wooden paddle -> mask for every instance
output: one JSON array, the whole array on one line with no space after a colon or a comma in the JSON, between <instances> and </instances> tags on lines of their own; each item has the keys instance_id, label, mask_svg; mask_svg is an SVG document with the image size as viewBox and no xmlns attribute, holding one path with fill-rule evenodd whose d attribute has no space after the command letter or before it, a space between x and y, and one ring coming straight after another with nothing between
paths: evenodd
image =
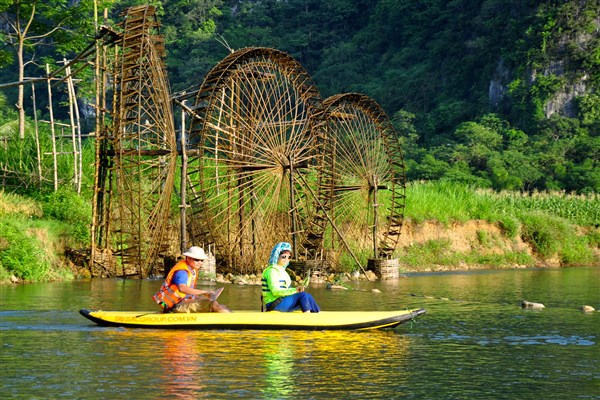
<instances>
[{"instance_id":1,"label":"wooden paddle","mask_svg":"<svg viewBox=\"0 0 600 400\"><path fill-rule=\"evenodd\" d=\"M220 287L222 288L217 289L211 293L209 297L211 302L212 302L216 301L220 294L223 292L224 288L225 287Z\"/></svg>"}]
</instances>

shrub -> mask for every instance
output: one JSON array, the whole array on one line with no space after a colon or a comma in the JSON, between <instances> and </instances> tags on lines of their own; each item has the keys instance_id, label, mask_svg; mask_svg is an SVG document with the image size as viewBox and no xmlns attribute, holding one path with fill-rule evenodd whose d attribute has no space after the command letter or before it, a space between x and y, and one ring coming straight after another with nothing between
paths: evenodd
<instances>
[{"instance_id":1,"label":"shrub","mask_svg":"<svg viewBox=\"0 0 600 400\"><path fill-rule=\"evenodd\" d=\"M586 238L573 236L574 237L569 238L559 253L560 260L563 265L590 265L594 260L594 255L592 250L587 246L587 242Z\"/></svg>"},{"instance_id":2,"label":"shrub","mask_svg":"<svg viewBox=\"0 0 600 400\"><path fill-rule=\"evenodd\" d=\"M585 235L585 237L590 246L594 248L600 248L600 229L596 228L595 228Z\"/></svg>"},{"instance_id":3,"label":"shrub","mask_svg":"<svg viewBox=\"0 0 600 400\"><path fill-rule=\"evenodd\" d=\"M5 271L27 281L41 281L47 279L50 269L50 264L45 253L41 250L42 247L37 239L27 234L27 229L11 221L0 220L0 264Z\"/></svg>"},{"instance_id":4,"label":"shrub","mask_svg":"<svg viewBox=\"0 0 600 400\"><path fill-rule=\"evenodd\" d=\"M512 239L516 238L520 228L520 222L516 218L511 215L504 214L500 218L500 225L502 230L507 237Z\"/></svg>"},{"instance_id":5,"label":"shrub","mask_svg":"<svg viewBox=\"0 0 600 400\"><path fill-rule=\"evenodd\" d=\"M89 233L91 222L91 203L71 189L67 187L62 187L57 191L44 196L40 199L44 213L44 218L53 219L68 223L69 234L77 241L83 243L89 242Z\"/></svg>"},{"instance_id":6,"label":"shrub","mask_svg":"<svg viewBox=\"0 0 600 400\"><path fill-rule=\"evenodd\" d=\"M5 192L0 189L0 217L11 215L12 218L21 218L23 219L42 216L42 211L38 203L29 198L24 197L19 195Z\"/></svg>"},{"instance_id":7,"label":"shrub","mask_svg":"<svg viewBox=\"0 0 600 400\"><path fill-rule=\"evenodd\" d=\"M404 254L400 257L403 264L414 267L424 266L436 264L447 265L451 265L455 263L455 260L447 259L451 253L451 242L447 239L441 239L439 240L430 240L422 244L417 244L413 246L409 247L404 250Z\"/></svg>"},{"instance_id":8,"label":"shrub","mask_svg":"<svg viewBox=\"0 0 600 400\"><path fill-rule=\"evenodd\" d=\"M558 256L563 265L578 265L589 264L594 261L594 254L590 245L590 236L579 236L573 226L563 219L542 213L536 212L522 215L523 229L522 236L523 240L530 243L534 248L537 253L546 258L553 256Z\"/></svg>"},{"instance_id":9,"label":"shrub","mask_svg":"<svg viewBox=\"0 0 600 400\"><path fill-rule=\"evenodd\" d=\"M533 212L522 215L523 228L521 236L524 241L530 243L538 254L546 258L550 257L558 253L561 248L561 242L566 234L567 228L565 223L557 218L545 214Z\"/></svg>"}]
</instances>

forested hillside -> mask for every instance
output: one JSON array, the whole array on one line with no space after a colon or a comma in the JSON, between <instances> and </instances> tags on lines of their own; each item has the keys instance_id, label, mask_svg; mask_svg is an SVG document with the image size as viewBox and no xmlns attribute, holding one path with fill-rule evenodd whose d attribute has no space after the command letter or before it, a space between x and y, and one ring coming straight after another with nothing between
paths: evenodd
<instances>
[{"instance_id":1,"label":"forested hillside","mask_svg":"<svg viewBox=\"0 0 600 400\"><path fill-rule=\"evenodd\" d=\"M409 179L450 179L496 189L600 192L600 3L596 1L415 0L411 1L383 0L273 0L253 1L209 0L151 0L159 9L168 55L169 78L173 92L199 86L205 74L232 49L261 46L281 49L296 58L314 78L323 98L343 92L361 92L375 99L393 120L402 138ZM29 39L24 42L25 76L44 76L42 60L57 60L74 55L93 39L92 23L82 23L82 19L93 16L93 1L49 0L38 4ZM13 21L25 20L35 0L0 1L2 47L0 51L1 83L18 81L18 44ZM0 125L7 126L15 120L16 88L1 91L9 100L0 103ZM108 24L116 23L124 7L148 2L126 0L100 3L98 8L110 7ZM41 93L38 108L43 110L44 100Z\"/></svg>"}]
</instances>

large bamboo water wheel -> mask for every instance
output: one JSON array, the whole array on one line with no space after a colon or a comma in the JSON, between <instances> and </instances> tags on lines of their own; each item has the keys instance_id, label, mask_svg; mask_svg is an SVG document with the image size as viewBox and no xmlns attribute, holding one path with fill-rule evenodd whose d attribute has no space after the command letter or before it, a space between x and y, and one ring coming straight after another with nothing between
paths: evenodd
<instances>
[{"instance_id":1,"label":"large bamboo water wheel","mask_svg":"<svg viewBox=\"0 0 600 400\"><path fill-rule=\"evenodd\" d=\"M338 232L327 233L325 246L333 249L340 262L352 262L349 258L343 259L348 250L339 240L341 235L360 261L361 265L366 265L367 259L387 259L391 258L398 242L403 221L405 202L405 177L403 157L397 133L386 115L377 103L365 95L351 93L332 96L324 101L325 115L324 129L327 139L324 153L323 180L319 189L321 198L328 199L324 204Z\"/></svg>"},{"instance_id":2,"label":"large bamboo water wheel","mask_svg":"<svg viewBox=\"0 0 600 400\"><path fill-rule=\"evenodd\" d=\"M100 137L97 178L99 191L94 220L97 237L95 245L105 249L113 249L113 254L120 257L124 275L134 274L144 277L157 270L157 256L166 246L164 237L167 227L177 155L176 141L170 92L164 64L164 44L159 32L159 25L152 5L127 8L121 27L120 40L116 41L117 51L111 69L114 86L114 107L106 121L113 120L105 136Z\"/></svg>"},{"instance_id":3,"label":"large bamboo water wheel","mask_svg":"<svg viewBox=\"0 0 600 400\"><path fill-rule=\"evenodd\" d=\"M188 178L191 209L188 220L191 242L198 245L214 245L219 261L231 270L244 272L265 265L273 244L286 240L293 244L296 258L307 257L317 251L323 223L311 223L315 205L303 184L297 177L301 174L306 182L316 183L318 179L316 166L319 162L319 138L313 127L322 112L322 101L309 75L293 58L281 51L264 48L245 48L230 54L208 73L197 95L193 109L193 117L189 133L189 148L198 151L189 157Z\"/></svg>"}]
</instances>

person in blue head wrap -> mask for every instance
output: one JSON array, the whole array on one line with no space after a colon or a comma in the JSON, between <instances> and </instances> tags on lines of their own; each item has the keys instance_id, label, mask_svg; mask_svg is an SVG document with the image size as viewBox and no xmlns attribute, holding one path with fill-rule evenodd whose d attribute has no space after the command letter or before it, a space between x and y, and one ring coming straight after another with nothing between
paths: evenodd
<instances>
[{"instance_id":1,"label":"person in blue head wrap","mask_svg":"<svg viewBox=\"0 0 600 400\"><path fill-rule=\"evenodd\" d=\"M300 309L305 313L321 311L319 307L312 296L304 291L304 287L300 286L293 288L291 285L291 279L286 269L291 258L292 250L290 243L284 242L277 243L271 253L269 260L269 264L262 274L262 291L263 311L273 311L288 312Z\"/></svg>"}]
</instances>

